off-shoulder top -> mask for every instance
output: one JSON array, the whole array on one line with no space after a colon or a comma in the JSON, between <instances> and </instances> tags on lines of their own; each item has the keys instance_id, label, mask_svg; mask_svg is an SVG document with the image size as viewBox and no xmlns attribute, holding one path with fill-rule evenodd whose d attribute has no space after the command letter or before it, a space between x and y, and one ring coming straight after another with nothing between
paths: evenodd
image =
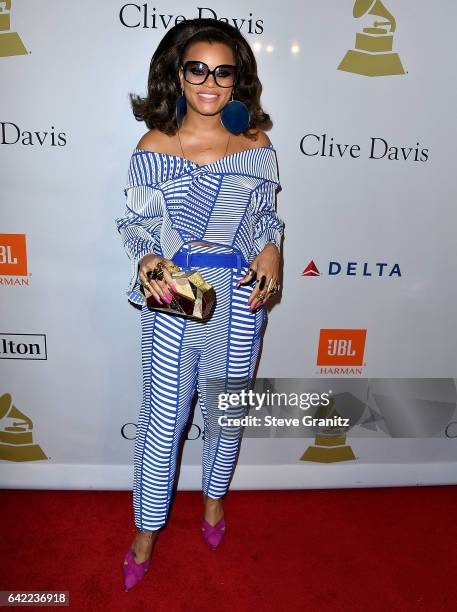
<instances>
[{"instance_id":1,"label":"off-shoulder top","mask_svg":"<svg viewBox=\"0 0 457 612\"><path fill-rule=\"evenodd\" d=\"M210 163L200 164L179 156L135 148L131 157L124 194L126 198L124 214L114 220L122 237L125 250L132 263L132 276L126 293L130 302L139 305L145 304L144 295L139 291L138 262L145 254L152 253L171 259L184 243L190 241L216 242L239 248L249 264L269 241L279 246L285 223L275 212L275 194L279 184L276 152L272 144L248 149L229 155Z\"/></svg>"}]
</instances>

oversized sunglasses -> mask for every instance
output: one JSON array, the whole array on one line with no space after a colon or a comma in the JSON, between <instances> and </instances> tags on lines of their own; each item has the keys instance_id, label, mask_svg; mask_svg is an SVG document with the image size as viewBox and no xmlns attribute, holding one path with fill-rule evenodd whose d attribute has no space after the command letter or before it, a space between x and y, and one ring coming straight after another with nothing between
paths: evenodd
<instances>
[{"instance_id":1,"label":"oversized sunglasses","mask_svg":"<svg viewBox=\"0 0 457 612\"><path fill-rule=\"evenodd\" d=\"M224 64L218 66L211 71L206 63L198 61L187 61L182 67L185 81L195 85L200 85L204 83L210 74L212 74L217 85L221 87L230 87L235 84L237 75L237 69L236 65Z\"/></svg>"}]
</instances>

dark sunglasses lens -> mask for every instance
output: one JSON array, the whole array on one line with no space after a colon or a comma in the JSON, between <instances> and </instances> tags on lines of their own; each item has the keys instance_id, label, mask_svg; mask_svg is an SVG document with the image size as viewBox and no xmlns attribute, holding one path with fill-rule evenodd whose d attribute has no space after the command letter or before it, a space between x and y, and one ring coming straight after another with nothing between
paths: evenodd
<instances>
[{"instance_id":1,"label":"dark sunglasses lens","mask_svg":"<svg viewBox=\"0 0 457 612\"><path fill-rule=\"evenodd\" d=\"M206 78L208 71L208 67L204 64L200 62L187 62L185 68L185 74L184 72L185 79L194 84L199 84L203 82Z\"/></svg>"},{"instance_id":2,"label":"dark sunglasses lens","mask_svg":"<svg viewBox=\"0 0 457 612\"><path fill-rule=\"evenodd\" d=\"M227 65L225 66L219 66L216 71L215 75L217 84L223 87L227 87L233 85L235 78L236 71L234 66Z\"/></svg>"},{"instance_id":3,"label":"dark sunglasses lens","mask_svg":"<svg viewBox=\"0 0 457 612\"><path fill-rule=\"evenodd\" d=\"M205 82L209 72L209 68L205 63L199 62L186 62L185 66L184 77L189 83L198 85ZM222 65L217 67L215 74L215 79L218 86L225 87L229 87L233 85L235 81L236 69L234 66L226 65Z\"/></svg>"}]
</instances>

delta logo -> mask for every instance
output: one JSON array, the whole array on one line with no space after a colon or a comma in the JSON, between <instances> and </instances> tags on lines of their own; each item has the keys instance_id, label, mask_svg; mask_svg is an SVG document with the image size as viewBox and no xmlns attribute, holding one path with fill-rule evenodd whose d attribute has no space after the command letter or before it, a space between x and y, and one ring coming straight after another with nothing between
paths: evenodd
<instances>
[{"instance_id":1,"label":"delta logo","mask_svg":"<svg viewBox=\"0 0 457 612\"><path fill-rule=\"evenodd\" d=\"M394 276L398 277L402 276L400 267L398 263L392 264L385 262L378 262L374 263L353 261L343 262L334 260L330 260L327 265L325 274L329 276L351 276L374 277L390 277ZM325 273L321 273L312 259L304 269L301 275L307 277L316 277L321 276Z\"/></svg>"},{"instance_id":2,"label":"delta logo","mask_svg":"<svg viewBox=\"0 0 457 612\"><path fill-rule=\"evenodd\" d=\"M366 365L364 361L364 357L366 336L367 329L321 329L319 339L316 364L319 366L318 374L342 375L361 375L363 372L362 367Z\"/></svg>"},{"instance_id":3,"label":"delta logo","mask_svg":"<svg viewBox=\"0 0 457 612\"><path fill-rule=\"evenodd\" d=\"M27 260L26 234L0 234L0 286L28 286L29 282L29 278Z\"/></svg>"}]
</instances>

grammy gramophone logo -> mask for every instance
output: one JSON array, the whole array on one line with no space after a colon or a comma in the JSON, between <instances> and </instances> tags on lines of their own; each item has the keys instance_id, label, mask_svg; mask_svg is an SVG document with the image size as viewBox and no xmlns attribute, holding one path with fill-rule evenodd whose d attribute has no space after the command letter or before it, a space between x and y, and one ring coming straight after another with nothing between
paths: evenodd
<instances>
[{"instance_id":1,"label":"grammy gramophone logo","mask_svg":"<svg viewBox=\"0 0 457 612\"><path fill-rule=\"evenodd\" d=\"M10 15L11 7L11 0L0 0L0 57L14 56L26 54L28 53L18 33L11 31Z\"/></svg>"},{"instance_id":2,"label":"grammy gramophone logo","mask_svg":"<svg viewBox=\"0 0 457 612\"><path fill-rule=\"evenodd\" d=\"M314 444L308 447L300 458L303 461L310 461L328 463L351 460L356 459L352 449L346 442L346 431L350 428L336 425L324 426L317 427ZM328 405L320 405L317 410L314 416L319 419L333 419L342 415L335 409L335 398L331 397Z\"/></svg>"},{"instance_id":3,"label":"grammy gramophone logo","mask_svg":"<svg viewBox=\"0 0 457 612\"><path fill-rule=\"evenodd\" d=\"M386 8L381 0L356 0L353 9L353 17L359 18L365 15L372 15L376 18L371 27L366 27L360 32L356 33L355 49L348 51L338 67L339 70L372 77L405 74L399 55L393 51L393 34L396 29L396 21L394 17Z\"/></svg>"},{"instance_id":4,"label":"grammy gramophone logo","mask_svg":"<svg viewBox=\"0 0 457 612\"><path fill-rule=\"evenodd\" d=\"M39 445L34 443L32 434L33 424L30 418L23 413L13 404L11 395L9 393L0 396L0 460L17 461L15 462L41 460L48 458Z\"/></svg>"}]
</instances>

